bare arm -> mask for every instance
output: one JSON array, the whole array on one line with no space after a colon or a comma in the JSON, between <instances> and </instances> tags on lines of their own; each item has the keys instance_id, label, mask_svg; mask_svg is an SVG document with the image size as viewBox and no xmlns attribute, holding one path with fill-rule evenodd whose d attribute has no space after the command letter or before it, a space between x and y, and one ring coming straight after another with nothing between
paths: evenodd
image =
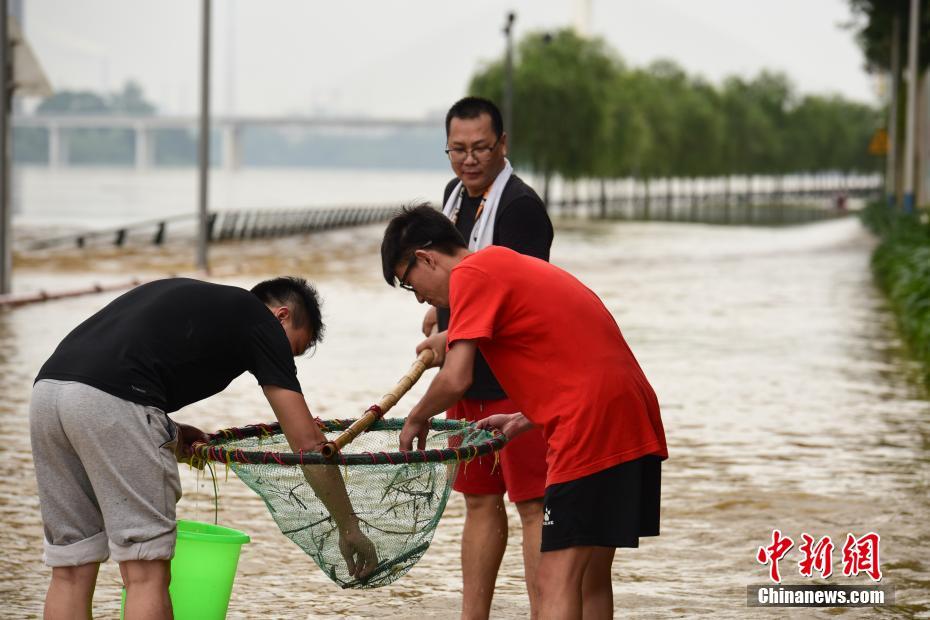
<instances>
[{"instance_id":1,"label":"bare arm","mask_svg":"<svg viewBox=\"0 0 930 620\"><path fill-rule=\"evenodd\" d=\"M304 476L337 525L340 537L340 548L347 563L351 575L362 578L378 564L374 546L361 531L342 478L336 466L328 465L302 466ZM280 387L268 385L262 387L266 397L274 412L293 452L319 451L326 438L313 419L302 394Z\"/></svg>"},{"instance_id":2,"label":"bare arm","mask_svg":"<svg viewBox=\"0 0 930 620\"><path fill-rule=\"evenodd\" d=\"M429 419L454 405L462 398L472 382L474 361L478 343L474 340L462 340L456 342L446 355L444 364L419 402L411 409L401 433L400 442L400 450L411 450L414 436L417 440L418 449L424 449L426 436L429 428Z\"/></svg>"},{"instance_id":3,"label":"bare arm","mask_svg":"<svg viewBox=\"0 0 930 620\"><path fill-rule=\"evenodd\" d=\"M446 354L447 336L447 331L438 332L434 326L432 334L418 344L416 348L416 354L419 355L424 349L431 349L434 354L433 361L429 367L441 367L444 362Z\"/></svg>"},{"instance_id":4,"label":"bare arm","mask_svg":"<svg viewBox=\"0 0 930 620\"><path fill-rule=\"evenodd\" d=\"M422 325L422 331L424 335L428 337L434 333L438 326L437 317L437 311L435 306L430 306L430 307L425 314Z\"/></svg>"}]
</instances>

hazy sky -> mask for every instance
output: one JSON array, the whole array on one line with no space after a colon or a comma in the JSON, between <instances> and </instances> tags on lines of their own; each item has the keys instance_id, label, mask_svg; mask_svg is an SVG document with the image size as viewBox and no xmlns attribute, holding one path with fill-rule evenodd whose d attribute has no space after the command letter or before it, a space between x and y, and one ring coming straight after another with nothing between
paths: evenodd
<instances>
[{"instance_id":1,"label":"hazy sky","mask_svg":"<svg viewBox=\"0 0 930 620\"><path fill-rule=\"evenodd\" d=\"M470 76L482 63L500 56L504 51L503 22L508 9L517 12L515 35L573 25L579 12L577 0L530 0L451 2L439 0L213 0L213 111L266 116L323 112L391 117L415 117L442 112L465 91ZM716 83L731 74L750 76L765 68L786 72L802 93L837 93L861 101L876 102L875 81L862 70L863 59L850 31L841 27L853 18L845 0L590 0L590 34L601 36L630 64L638 67L658 58L668 58ZM198 107L200 0L26 0L25 30L55 89L117 90L130 77L141 83L148 97L166 114L192 114Z\"/></svg>"}]
</instances>

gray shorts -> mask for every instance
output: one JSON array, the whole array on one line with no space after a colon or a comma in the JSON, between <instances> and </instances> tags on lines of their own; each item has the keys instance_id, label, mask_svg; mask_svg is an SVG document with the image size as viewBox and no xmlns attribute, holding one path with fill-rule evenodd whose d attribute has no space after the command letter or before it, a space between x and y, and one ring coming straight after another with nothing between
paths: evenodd
<instances>
[{"instance_id":1,"label":"gray shorts","mask_svg":"<svg viewBox=\"0 0 930 620\"><path fill-rule=\"evenodd\" d=\"M34 385L30 410L30 433L45 537L44 560L48 566L74 566L105 561L110 555L117 562L132 560L167 560L173 557L176 537L175 506L182 493L175 454L177 427L160 409L129 402L79 382L41 380Z\"/></svg>"}]
</instances>

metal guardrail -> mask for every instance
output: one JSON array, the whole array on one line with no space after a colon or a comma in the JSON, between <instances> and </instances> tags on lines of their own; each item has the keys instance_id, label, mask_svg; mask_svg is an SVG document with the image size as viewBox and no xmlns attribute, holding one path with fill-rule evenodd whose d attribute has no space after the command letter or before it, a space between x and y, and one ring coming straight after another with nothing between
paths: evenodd
<instances>
[{"instance_id":1,"label":"metal guardrail","mask_svg":"<svg viewBox=\"0 0 930 620\"><path fill-rule=\"evenodd\" d=\"M833 217L844 212L844 202L853 199L880 199L881 187L877 186L807 188L784 191L775 189L733 192L711 192L621 193L604 191L598 196L549 202L549 208L553 215L568 217L583 215L591 218L650 221L696 222L714 224L754 224L771 225L797 223ZM235 210L213 211L208 214L208 239L213 242L281 237L386 221L397 212L399 206ZM196 215L191 213L135 223L113 228L71 234L29 242L25 249L38 250L60 247L81 247L98 240L118 247L125 245L132 237L156 245L164 244L170 227L195 232Z\"/></svg>"},{"instance_id":2,"label":"metal guardrail","mask_svg":"<svg viewBox=\"0 0 930 620\"><path fill-rule=\"evenodd\" d=\"M208 228L208 238L212 241L277 237L327 230L344 227L365 225L389 219L398 211L397 205L387 207L364 207L313 209L256 210L252 211L225 211L211 213Z\"/></svg>"},{"instance_id":3,"label":"metal guardrail","mask_svg":"<svg viewBox=\"0 0 930 620\"><path fill-rule=\"evenodd\" d=\"M212 242L280 237L368 224L388 220L397 210L398 206L380 207L307 208L301 209L212 211L208 215L208 239ZM40 250L61 247L84 247L95 240L121 247L132 238L142 237L152 244L161 245L166 241L169 225L185 227L192 232L196 223L196 214L189 214L144 221L106 229L76 233L28 242L27 250Z\"/></svg>"},{"instance_id":4,"label":"metal guardrail","mask_svg":"<svg viewBox=\"0 0 930 620\"><path fill-rule=\"evenodd\" d=\"M842 216L847 213L846 201L850 199L872 200L881 197L882 189L879 185L851 188L838 187L784 191L726 192L678 192L631 195L602 192L600 196L586 199L553 201L549 206L554 215L565 217L584 216L597 219L772 225L798 223ZM208 222L208 238L213 242L287 236L388 220L397 212L398 206L316 209L246 210L210 212ZM186 226L193 232L197 216L190 214L140 222L120 227L68 235L32 242L29 249L43 249L66 246L81 247L94 240L108 240L117 246L125 245L131 236L136 237L144 234L147 240L156 245L164 243L169 224ZM144 282L137 278L121 282L91 285L83 288L51 292L41 291L0 296L0 307L13 307L26 304L130 288Z\"/></svg>"},{"instance_id":5,"label":"metal guardrail","mask_svg":"<svg viewBox=\"0 0 930 620\"><path fill-rule=\"evenodd\" d=\"M607 193L581 200L565 200L549 203L550 212L564 217L583 216L599 219L682 222L717 224L740 224L773 225L799 223L835 217L848 213L849 199L874 200L881 197L881 187L810 189L790 191L764 191L729 193L691 193L687 192L612 196Z\"/></svg>"}]
</instances>

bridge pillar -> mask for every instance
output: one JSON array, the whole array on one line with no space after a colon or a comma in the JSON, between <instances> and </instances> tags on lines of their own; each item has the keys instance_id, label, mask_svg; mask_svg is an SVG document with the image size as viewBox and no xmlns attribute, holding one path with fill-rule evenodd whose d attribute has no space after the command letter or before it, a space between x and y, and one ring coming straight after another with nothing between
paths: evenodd
<instances>
[{"instance_id":1,"label":"bridge pillar","mask_svg":"<svg viewBox=\"0 0 930 620\"><path fill-rule=\"evenodd\" d=\"M139 124L134 127L134 143L135 145L134 162L136 170L141 170L149 168L153 164L152 139L151 133L143 124Z\"/></svg>"},{"instance_id":2,"label":"bridge pillar","mask_svg":"<svg viewBox=\"0 0 930 620\"><path fill-rule=\"evenodd\" d=\"M241 151L240 147L241 129L239 125L231 123L224 126L222 130L222 166L228 170L237 170L241 165Z\"/></svg>"},{"instance_id":3,"label":"bridge pillar","mask_svg":"<svg viewBox=\"0 0 930 620\"><path fill-rule=\"evenodd\" d=\"M48 127L48 160L50 168L56 168L66 166L69 161L69 153L68 134L59 124L50 124Z\"/></svg>"}]
</instances>

